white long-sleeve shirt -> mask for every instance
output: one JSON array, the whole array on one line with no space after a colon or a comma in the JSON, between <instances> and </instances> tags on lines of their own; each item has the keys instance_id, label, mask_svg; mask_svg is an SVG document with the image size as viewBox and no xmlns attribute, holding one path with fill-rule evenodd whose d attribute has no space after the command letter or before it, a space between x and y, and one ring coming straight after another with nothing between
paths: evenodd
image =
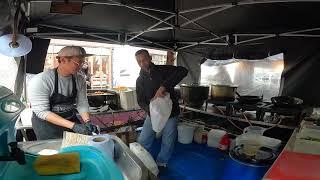
<instances>
[{"instance_id":1,"label":"white long-sleeve shirt","mask_svg":"<svg viewBox=\"0 0 320 180\"><path fill-rule=\"evenodd\" d=\"M28 98L30 102L32 111L40 118L47 121L47 116L50 111L50 104L49 100L51 96L54 92L55 78L55 71L56 70L52 69L38 74L32 78L28 86L27 90ZM88 112L89 110L89 106L86 91L86 83L84 77L78 73L75 76L77 90L76 103L77 109L79 113ZM62 94L66 96L71 96L72 92L72 76L65 77L58 75L58 93Z\"/></svg>"}]
</instances>

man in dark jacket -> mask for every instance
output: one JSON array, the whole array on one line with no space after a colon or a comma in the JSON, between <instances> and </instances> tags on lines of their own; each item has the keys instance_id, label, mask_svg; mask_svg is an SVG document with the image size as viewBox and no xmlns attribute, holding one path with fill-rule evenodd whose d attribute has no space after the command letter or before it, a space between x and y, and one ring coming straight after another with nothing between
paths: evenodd
<instances>
[{"instance_id":1,"label":"man in dark jacket","mask_svg":"<svg viewBox=\"0 0 320 180\"><path fill-rule=\"evenodd\" d=\"M154 65L151 61L151 57L147 50L142 49L136 52L135 56L138 63L141 68L140 75L136 80L136 84L137 100L140 107L148 114L145 120L142 131L137 141L146 149L150 152L151 146L155 138L155 132L153 131L150 116L149 107L150 101L151 101L157 98L163 98L167 92L170 93L170 97L172 101L172 109L170 117L167 122L162 132L162 140L161 149L157 157L157 162L158 166L165 167L173 151L173 150L177 135L177 130L178 116L180 111L177 96L174 90L174 86L175 86L187 75L188 71L183 67L178 67L166 65Z\"/></svg>"}]
</instances>

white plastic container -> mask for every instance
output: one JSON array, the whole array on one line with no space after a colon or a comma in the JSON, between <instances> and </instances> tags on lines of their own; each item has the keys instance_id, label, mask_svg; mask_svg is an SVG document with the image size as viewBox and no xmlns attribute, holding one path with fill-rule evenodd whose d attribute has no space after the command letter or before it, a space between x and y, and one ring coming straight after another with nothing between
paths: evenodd
<instances>
[{"instance_id":1,"label":"white plastic container","mask_svg":"<svg viewBox=\"0 0 320 180\"><path fill-rule=\"evenodd\" d=\"M33 112L31 108L27 108L23 110L20 115L22 125L25 126L32 126L32 121L31 121L33 113Z\"/></svg>"},{"instance_id":2,"label":"white plastic container","mask_svg":"<svg viewBox=\"0 0 320 180\"><path fill-rule=\"evenodd\" d=\"M281 140L264 136L252 134L250 134L246 133L248 134L243 134L237 137L236 140L236 145L238 146L242 144L244 145L249 144L253 144L253 143L258 145L262 147L267 147L275 151L277 151L281 144Z\"/></svg>"},{"instance_id":3,"label":"white plastic container","mask_svg":"<svg viewBox=\"0 0 320 180\"><path fill-rule=\"evenodd\" d=\"M129 144L130 149L143 163L149 170L153 175L157 176L159 172L158 166L157 165L150 153L139 144L140 143L134 142Z\"/></svg>"},{"instance_id":4,"label":"white plastic container","mask_svg":"<svg viewBox=\"0 0 320 180\"><path fill-rule=\"evenodd\" d=\"M184 144L188 144L192 143L194 132L195 127L187 124L179 124L177 130L178 128L178 142Z\"/></svg>"},{"instance_id":5,"label":"white plastic container","mask_svg":"<svg viewBox=\"0 0 320 180\"><path fill-rule=\"evenodd\" d=\"M137 102L137 100L136 91L134 90L131 90L127 91L121 91L119 92L120 100L120 105L122 109L127 110L134 110L139 108L139 106Z\"/></svg>"},{"instance_id":6,"label":"white plastic container","mask_svg":"<svg viewBox=\"0 0 320 180\"><path fill-rule=\"evenodd\" d=\"M219 148L221 139L227 134L227 132L223 130L217 129L213 129L208 132L207 146L208 145L210 147Z\"/></svg>"},{"instance_id":7,"label":"white plastic container","mask_svg":"<svg viewBox=\"0 0 320 180\"><path fill-rule=\"evenodd\" d=\"M194 134L194 142L198 143L199 144L205 144L207 141L207 137L208 131L204 130L204 126L199 126L195 129Z\"/></svg>"}]
</instances>

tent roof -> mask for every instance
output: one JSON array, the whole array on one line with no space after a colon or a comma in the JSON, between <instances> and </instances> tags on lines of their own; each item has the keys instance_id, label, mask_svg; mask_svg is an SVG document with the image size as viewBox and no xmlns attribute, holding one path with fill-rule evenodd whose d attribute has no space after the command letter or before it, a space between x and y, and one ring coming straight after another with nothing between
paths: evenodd
<instances>
[{"instance_id":1,"label":"tent roof","mask_svg":"<svg viewBox=\"0 0 320 180\"><path fill-rule=\"evenodd\" d=\"M317 11L320 7L320 0L214 0L202 0L198 1L190 0L155 0L151 1L143 0L117 0L83 0L82 15L58 14L50 13L51 1L41 0L30 0L30 27L38 27L38 32L29 34L30 36L41 37L88 39L105 42L158 48L195 53L213 59L228 59L232 57L240 58L257 59L284 51L295 44L301 46L301 43L317 43L320 36L320 22L317 15Z\"/></svg>"}]
</instances>

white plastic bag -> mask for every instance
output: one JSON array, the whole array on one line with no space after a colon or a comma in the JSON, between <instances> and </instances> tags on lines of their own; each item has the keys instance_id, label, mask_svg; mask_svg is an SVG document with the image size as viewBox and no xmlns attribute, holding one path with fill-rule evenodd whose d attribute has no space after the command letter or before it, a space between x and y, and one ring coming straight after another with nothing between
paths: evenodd
<instances>
[{"instance_id":1,"label":"white plastic bag","mask_svg":"<svg viewBox=\"0 0 320 180\"><path fill-rule=\"evenodd\" d=\"M170 116L172 108L172 100L170 99L170 95L168 92L165 97L161 98L157 98L154 100L150 102L150 116L153 130L156 132L161 132L165 125L167 121Z\"/></svg>"}]
</instances>

